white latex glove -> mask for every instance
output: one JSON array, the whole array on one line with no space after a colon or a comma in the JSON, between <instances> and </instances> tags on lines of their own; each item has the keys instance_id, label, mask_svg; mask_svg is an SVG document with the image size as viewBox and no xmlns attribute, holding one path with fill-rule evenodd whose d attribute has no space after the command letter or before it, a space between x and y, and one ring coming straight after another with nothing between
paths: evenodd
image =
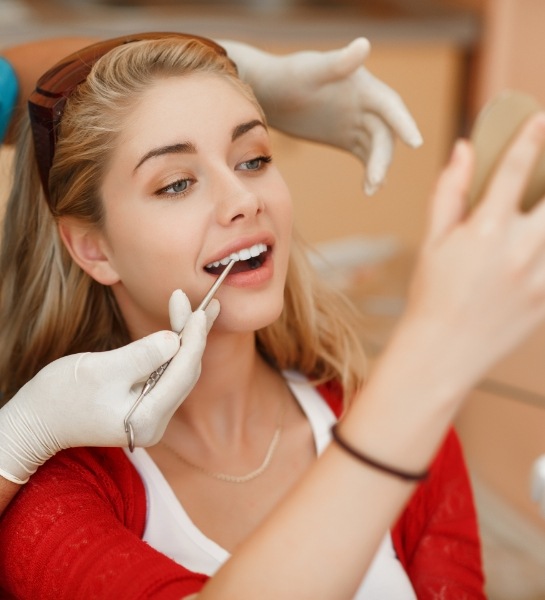
<instances>
[{"instance_id":1,"label":"white latex glove","mask_svg":"<svg viewBox=\"0 0 545 600\"><path fill-rule=\"evenodd\" d=\"M291 135L336 146L354 154L367 166L364 187L367 194L372 195L383 182L393 156L395 137L399 136L408 146L419 147L423 140L415 122L398 93L370 73L362 64L371 50L366 38L358 38L343 48L330 51L303 51L281 56L272 55L242 44L231 42L221 42L239 68L241 77L251 85L263 107L271 125Z\"/></svg>"},{"instance_id":2,"label":"white latex glove","mask_svg":"<svg viewBox=\"0 0 545 600\"><path fill-rule=\"evenodd\" d=\"M15 483L25 483L41 464L61 449L80 446L127 446L127 437L124 428L124 418L134 403L149 375L168 360L173 359L160 380L134 412L131 419L137 446L151 446L159 441L172 415L191 391L198 379L208 332L219 312L219 303L213 300L206 310L192 313L188 298L178 289L172 296L169 305L171 324L176 331L182 331L182 344L174 332L160 331L119 349L106 352L77 354L58 359L44 368L17 393L0 411L0 475Z\"/></svg>"}]
</instances>

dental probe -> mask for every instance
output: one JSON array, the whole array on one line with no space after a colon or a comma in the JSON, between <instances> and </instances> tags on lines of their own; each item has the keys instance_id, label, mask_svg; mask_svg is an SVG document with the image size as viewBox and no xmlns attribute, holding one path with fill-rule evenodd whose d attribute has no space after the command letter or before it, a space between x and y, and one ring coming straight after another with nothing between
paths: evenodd
<instances>
[{"instance_id":1,"label":"dental probe","mask_svg":"<svg viewBox=\"0 0 545 600\"><path fill-rule=\"evenodd\" d=\"M223 271L216 280L197 308L197 310L205 310L215 294L218 289L223 282L226 277L237 260L232 258Z\"/></svg>"},{"instance_id":2,"label":"dental probe","mask_svg":"<svg viewBox=\"0 0 545 600\"><path fill-rule=\"evenodd\" d=\"M134 431L130 422L130 418L143 399L155 386L165 371L172 359L170 359L151 374L145 383L138 397L124 419L124 428L127 436L129 451L134 452ZM205 310L220 286L232 268L237 259L231 259L223 271L215 281L201 302L196 310ZM179 337L181 340L182 332L179 332Z\"/></svg>"}]
</instances>

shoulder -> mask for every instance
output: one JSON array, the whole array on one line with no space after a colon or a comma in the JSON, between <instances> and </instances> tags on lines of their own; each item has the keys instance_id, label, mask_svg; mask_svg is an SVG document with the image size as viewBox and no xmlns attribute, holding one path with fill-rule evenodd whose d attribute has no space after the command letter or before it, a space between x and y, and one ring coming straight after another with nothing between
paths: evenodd
<instances>
[{"instance_id":1,"label":"shoulder","mask_svg":"<svg viewBox=\"0 0 545 600\"><path fill-rule=\"evenodd\" d=\"M452 427L448 432L435 457L429 469L429 477L418 486L407 509L417 513L431 504L439 504L445 496L449 498L448 506L444 506L446 510L454 510L453 503L460 504L464 503L472 505L473 501L468 471L459 437Z\"/></svg>"},{"instance_id":2,"label":"shoulder","mask_svg":"<svg viewBox=\"0 0 545 600\"><path fill-rule=\"evenodd\" d=\"M317 386L318 393L323 397L337 418L340 418L344 407L344 398L343 389L340 383L336 380L331 380Z\"/></svg>"},{"instance_id":3,"label":"shoulder","mask_svg":"<svg viewBox=\"0 0 545 600\"><path fill-rule=\"evenodd\" d=\"M137 535L141 535L145 524L146 504L145 491L141 480L136 470L120 448L72 448L60 452L45 463L31 478L18 495L8 512L28 512L56 501L61 498L65 506L75 503L79 505L97 506L96 499L100 499L100 505L114 511L118 518Z\"/></svg>"},{"instance_id":4,"label":"shoulder","mask_svg":"<svg viewBox=\"0 0 545 600\"><path fill-rule=\"evenodd\" d=\"M484 579L481 548L477 517L470 480L461 445L455 430L450 429L431 466L428 479L418 486L392 531L392 536L397 555L407 571L420 598L434 598L439 596L447 598L484 598Z\"/></svg>"},{"instance_id":5,"label":"shoulder","mask_svg":"<svg viewBox=\"0 0 545 600\"><path fill-rule=\"evenodd\" d=\"M422 536L429 530L443 521L458 521L463 518L469 518L476 535L476 518L473 501L473 496L469 476L462 449L457 433L452 427L448 432L430 467L428 478L419 484L402 514L394 530L394 535L403 540L403 546L408 549L412 544L417 545Z\"/></svg>"},{"instance_id":6,"label":"shoulder","mask_svg":"<svg viewBox=\"0 0 545 600\"><path fill-rule=\"evenodd\" d=\"M0 598L5 590L16 598L52 600L79 598L98 598L109 600L121 598L165 600L184 597L201 589L206 577L187 570L153 548L142 539L145 524L146 502L144 487L135 469L121 449L101 448L78 448L61 452L47 462L30 480L10 505L0 522Z\"/></svg>"}]
</instances>

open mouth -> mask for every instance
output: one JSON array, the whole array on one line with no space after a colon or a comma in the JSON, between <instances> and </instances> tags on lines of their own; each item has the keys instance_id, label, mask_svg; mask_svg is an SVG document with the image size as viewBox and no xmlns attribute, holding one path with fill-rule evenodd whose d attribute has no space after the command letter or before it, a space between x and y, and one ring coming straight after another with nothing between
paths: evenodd
<instances>
[{"instance_id":1,"label":"open mouth","mask_svg":"<svg viewBox=\"0 0 545 600\"><path fill-rule=\"evenodd\" d=\"M204 267L207 272L211 274L218 275L222 273L228 263L235 258L236 262L231 270L230 274L255 270L263 265L268 255L270 250L265 244L260 243L231 254L218 261L209 264Z\"/></svg>"}]
</instances>

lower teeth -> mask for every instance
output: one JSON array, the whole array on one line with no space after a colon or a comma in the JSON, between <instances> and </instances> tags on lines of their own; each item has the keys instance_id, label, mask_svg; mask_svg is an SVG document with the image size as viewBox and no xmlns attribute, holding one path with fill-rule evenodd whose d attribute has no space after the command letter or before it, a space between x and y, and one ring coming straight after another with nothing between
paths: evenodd
<instances>
[{"instance_id":1,"label":"lower teeth","mask_svg":"<svg viewBox=\"0 0 545 600\"><path fill-rule=\"evenodd\" d=\"M260 262L257 258L253 257L247 260L248 265L251 270L254 270L260 267L261 263Z\"/></svg>"}]
</instances>

